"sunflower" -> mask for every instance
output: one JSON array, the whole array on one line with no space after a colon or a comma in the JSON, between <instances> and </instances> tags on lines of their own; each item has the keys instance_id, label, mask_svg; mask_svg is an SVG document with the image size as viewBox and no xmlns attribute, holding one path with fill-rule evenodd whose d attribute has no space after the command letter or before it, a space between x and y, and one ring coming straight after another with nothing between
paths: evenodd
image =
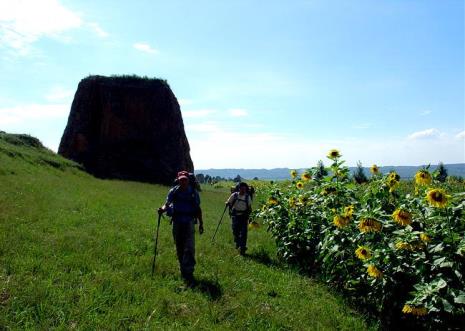
<instances>
[{"instance_id":1,"label":"sunflower","mask_svg":"<svg viewBox=\"0 0 465 331\"><path fill-rule=\"evenodd\" d=\"M379 173L379 169L377 165L375 164L374 163L370 169L370 172L374 175L380 174Z\"/></svg>"},{"instance_id":2,"label":"sunflower","mask_svg":"<svg viewBox=\"0 0 465 331\"><path fill-rule=\"evenodd\" d=\"M300 203L304 205L307 204L307 203L309 200L310 199L306 196L300 195L298 199Z\"/></svg>"},{"instance_id":3,"label":"sunflower","mask_svg":"<svg viewBox=\"0 0 465 331\"><path fill-rule=\"evenodd\" d=\"M272 197L271 196L268 200L268 205L273 206L278 204L278 200L276 198Z\"/></svg>"},{"instance_id":4,"label":"sunflower","mask_svg":"<svg viewBox=\"0 0 465 331\"><path fill-rule=\"evenodd\" d=\"M367 268L367 271L368 275L374 278L380 278L384 275L383 274L377 267L373 265L369 265Z\"/></svg>"},{"instance_id":5,"label":"sunflower","mask_svg":"<svg viewBox=\"0 0 465 331\"><path fill-rule=\"evenodd\" d=\"M289 206L292 208L296 207L296 201L295 197L290 197L289 200Z\"/></svg>"},{"instance_id":6,"label":"sunflower","mask_svg":"<svg viewBox=\"0 0 465 331\"><path fill-rule=\"evenodd\" d=\"M361 260L366 260L370 258L371 258L371 253L369 249L367 247L363 246L359 246L356 250L355 253L358 259L359 258Z\"/></svg>"},{"instance_id":7,"label":"sunflower","mask_svg":"<svg viewBox=\"0 0 465 331\"><path fill-rule=\"evenodd\" d=\"M398 175L395 171L391 171L388 176L388 179L392 179L396 181L399 181L400 179L400 175Z\"/></svg>"},{"instance_id":8,"label":"sunflower","mask_svg":"<svg viewBox=\"0 0 465 331\"><path fill-rule=\"evenodd\" d=\"M361 220L358 226L360 231L360 232L364 233L371 232L377 232L381 231L382 225L380 222L374 219L368 218Z\"/></svg>"},{"instance_id":9,"label":"sunflower","mask_svg":"<svg viewBox=\"0 0 465 331\"><path fill-rule=\"evenodd\" d=\"M399 183L400 182L393 177L389 176L388 175L387 183L386 181L388 188L389 186L389 192L393 192L395 190Z\"/></svg>"},{"instance_id":10,"label":"sunflower","mask_svg":"<svg viewBox=\"0 0 465 331\"><path fill-rule=\"evenodd\" d=\"M311 175L307 172L306 172L302 174L301 179L305 181L309 181L311 179Z\"/></svg>"},{"instance_id":11,"label":"sunflower","mask_svg":"<svg viewBox=\"0 0 465 331\"><path fill-rule=\"evenodd\" d=\"M327 187L322 190L320 194L323 195L328 195L336 192L337 191L335 187L330 187L332 186L328 187Z\"/></svg>"},{"instance_id":12,"label":"sunflower","mask_svg":"<svg viewBox=\"0 0 465 331\"><path fill-rule=\"evenodd\" d=\"M354 206L352 205L350 205L344 208L344 216L350 218L352 217L354 210Z\"/></svg>"},{"instance_id":13,"label":"sunflower","mask_svg":"<svg viewBox=\"0 0 465 331\"><path fill-rule=\"evenodd\" d=\"M296 186L298 189L302 189L304 186L304 184L303 183L299 181L300 182L297 182Z\"/></svg>"},{"instance_id":14,"label":"sunflower","mask_svg":"<svg viewBox=\"0 0 465 331\"><path fill-rule=\"evenodd\" d=\"M296 170L292 170L291 169L290 174L293 179L297 177L297 171Z\"/></svg>"},{"instance_id":15,"label":"sunflower","mask_svg":"<svg viewBox=\"0 0 465 331\"><path fill-rule=\"evenodd\" d=\"M395 248L398 250L404 250L413 251L415 250L415 246L411 244L406 242L398 241L397 243L396 241Z\"/></svg>"},{"instance_id":16,"label":"sunflower","mask_svg":"<svg viewBox=\"0 0 465 331\"><path fill-rule=\"evenodd\" d=\"M430 205L434 207L440 208L444 208L447 204L448 197L443 189L432 189L427 192L426 198Z\"/></svg>"},{"instance_id":17,"label":"sunflower","mask_svg":"<svg viewBox=\"0 0 465 331\"><path fill-rule=\"evenodd\" d=\"M337 215L333 218L333 223L336 227L341 228L347 226L350 220L350 218L345 216Z\"/></svg>"},{"instance_id":18,"label":"sunflower","mask_svg":"<svg viewBox=\"0 0 465 331\"><path fill-rule=\"evenodd\" d=\"M248 228L249 229L251 230L260 228L260 224L258 222L254 221L253 221L249 223Z\"/></svg>"},{"instance_id":19,"label":"sunflower","mask_svg":"<svg viewBox=\"0 0 465 331\"><path fill-rule=\"evenodd\" d=\"M405 314L411 314L415 316L424 316L428 314L428 310L424 307L417 307L406 304L403 307L402 312Z\"/></svg>"},{"instance_id":20,"label":"sunflower","mask_svg":"<svg viewBox=\"0 0 465 331\"><path fill-rule=\"evenodd\" d=\"M426 170L424 169L420 170L415 174L415 183L418 185L427 185L431 184L432 180L431 174Z\"/></svg>"},{"instance_id":21,"label":"sunflower","mask_svg":"<svg viewBox=\"0 0 465 331\"><path fill-rule=\"evenodd\" d=\"M399 224L403 226L410 225L412 221L412 215L408 212L402 209L397 209L393 212L392 216L395 221Z\"/></svg>"},{"instance_id":22,"label":"sunflower","mask_svg":"<svg viewBox=\"0 0 465 331\"><path fill-rule=\"evenodd\" d=\"M327 156L329 159L333 159L334 160L340 157L341 156L340 152L336 149L331 149L328 154Z\"/></svg>"},{"instance_id":23,"label":"sunflower","mask_svg":"<svg viewBox=\"0 0 465 331\"><path fill-rule=\"evenodd\" d=\"M427 243L431 241L431 238L425 233L421 233L420 236L420 240L425 243Z\"/></svg>"}]
</instances>

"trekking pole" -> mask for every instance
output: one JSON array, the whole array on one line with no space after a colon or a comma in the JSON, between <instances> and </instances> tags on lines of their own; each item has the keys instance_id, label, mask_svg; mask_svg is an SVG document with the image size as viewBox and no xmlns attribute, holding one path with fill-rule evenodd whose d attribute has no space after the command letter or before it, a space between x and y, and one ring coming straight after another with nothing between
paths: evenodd
<instances>
[{"instance_id":1,"label":"trekking pole","mask_svg":"<svg viewBox=\"0 0 465 331\"><path fill-rule=\"evenodd\" d=\"M212 238L212 242L213 242L217 233L223 218L225 213L228 206L228 204L226 204L223 212L221 217L219 221L216 229L214 234Z\"/></svg>"},{"instance_id":2,"label":"trekking pole","mask_svg":"<svg viewBox=\"0 0 465 331\"><path fill-rule=\"evenodd\" d=\"M153 279L153 277L155 268L155 262L157 253L157 249L158 241L159 231L160 223L162 215L163 214L159 213L158 220L157 228L156 230L156 234L154 250L154 254L152 266L152 271L151 275Z\"/></svg>"}]
</instances>

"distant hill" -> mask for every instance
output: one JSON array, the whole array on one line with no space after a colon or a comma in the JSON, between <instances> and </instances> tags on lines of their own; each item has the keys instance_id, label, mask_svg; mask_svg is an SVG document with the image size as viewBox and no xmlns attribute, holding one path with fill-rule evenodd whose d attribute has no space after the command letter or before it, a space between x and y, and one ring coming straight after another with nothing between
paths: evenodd
<instances>
[{"instance_id":1,"label":"distant hill","mask_svg":"<svg viewBox=\"0 0 465 331\"><path fill-rule=\"evenodd\" d=\"M256 177L259 179L270 180L282 180L291 178L289 174L291 169L287 168L261 169L236 169L200 169L195 171L196 174L200 174L209 175L213 177L234 178L238 175L245 179L252 179ZM388 173L393 170L397 172L402 178L406 179L413 178L416 172L424 166L385 166L380 168L381 173ZM465 177L465 163L461 163L457 164L445 164L449 176L450 175ZM437 165L431 165L430 171L434 171L437 167ZM353 172L357 167L349 167L350 171ZM366 174L369 174L369 168L364 168ZM296 169L301 173L306 169Z\"/></svg>"}]
</instances>

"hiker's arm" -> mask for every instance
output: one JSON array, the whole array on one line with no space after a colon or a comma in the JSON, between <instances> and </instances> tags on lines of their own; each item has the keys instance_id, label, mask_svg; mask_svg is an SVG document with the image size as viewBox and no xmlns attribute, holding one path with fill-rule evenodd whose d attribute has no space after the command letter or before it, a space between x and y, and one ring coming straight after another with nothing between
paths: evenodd
<instances>
[{"instance_id":1,"label":"hiker's arm","mask_svg":"<svg viewBox=\"0 0 465 331\"><path fill-rule=\"evenodd\" d=\"M199 228L199 233L202 234L204 233L203 218L202 214L202 210L199 208L198 216Z\"/></svg>"},{"instance_id":2,"label":"hiker's arm","mask_svg":"<svg viewBox=\"0 0 465 331\"><path fill-rule=\"evenodd\" d=\"M227 205L231 206L233 200L234 194L235 193L231 194L225 203Z\"/></svg>"},{"instance_id":3,"label":"hiker's arm","mask_svg":"<svg viewBox=\"0 0 465 331\"><path fill-rule=\"evenodd\" d=\"M202 211L200 205L200 196L198 192L196 190L195 197L195 202L196 204L198 209L197 216L199 224L199 233L202 234L203 234L204 230L203 224L203 220Z\"/></svg>"},{"instance_id":4,"label":"hiker's arm","mask_svg":"<svg viewBox=\"0 0 465 331\"><path fill-rule=\"evenodd\" d=\"M247 199L247 211L248 219L249 223L251 221L250 216L252 212L252 201L250 196L248 196Z\"/></svg>"},{"instance_id":5,"label":"hiker's arm","mask_svg":"<svg viewBox=\"0 0 465 331\"><path fill-rule=\"evenodd\" d=\"M159 208L158 209L158 213L161 214L165 213L167 209L167 203L166 203Z\"/></svg>"},{"instance_id":6,"label":"hiker's arm","mask_svg":"<svg viewBox=\"0 0 465 331\"><path fill-rule=\"evenodd\" d=\"M173 199L173 190L171 189L168 194L165 203L159 208L158 209L158 213L161 214L165 212L170 204L172 203Z\"/></svg>"}]
</instances>

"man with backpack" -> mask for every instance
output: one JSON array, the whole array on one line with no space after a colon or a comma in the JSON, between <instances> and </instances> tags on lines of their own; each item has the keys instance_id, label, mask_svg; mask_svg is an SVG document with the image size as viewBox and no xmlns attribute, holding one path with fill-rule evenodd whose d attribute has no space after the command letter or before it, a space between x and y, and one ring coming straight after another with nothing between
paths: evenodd
<instances>
[{"instance_id":1,"label":"man with backpack","mask_svg":"<svg viewBox=\"0 0 465 331\"><path fill-rule=\"evenodd\" d=\"M251 211L251 207L252 201L251 197L249 193L249 187L246 183L242 182L238 184L238 191L232 193L226 202L229 207L231 217L232 221L232 229L235 243L236 247L241 255L245 255L247 248L247 234L248 228L249 218Z\"/></svg>"},{"instance_id":2,"label":"man with backpack","mask_svg":"<svg viewBox=\"0 0 465 331\"><path fill-rule=\"evenodd\" d=\"M169 192L166 201L164 205L158 209L158 213L162 213L167 212L168 216L172 216L172 223L173 227L172 232L176 247L177 255L180 267L181 275L188 287L195 286L195 281L193 276L194 268L196 263L195 258L195 220L198 219L199 223L199 232L201 235L204 231L200 203L200 198L198 193L194 186L195 183L190 183L188 171L182 171L178 173L176 180L177 185L172 188Z\"/></svg>"}]
</instances>

